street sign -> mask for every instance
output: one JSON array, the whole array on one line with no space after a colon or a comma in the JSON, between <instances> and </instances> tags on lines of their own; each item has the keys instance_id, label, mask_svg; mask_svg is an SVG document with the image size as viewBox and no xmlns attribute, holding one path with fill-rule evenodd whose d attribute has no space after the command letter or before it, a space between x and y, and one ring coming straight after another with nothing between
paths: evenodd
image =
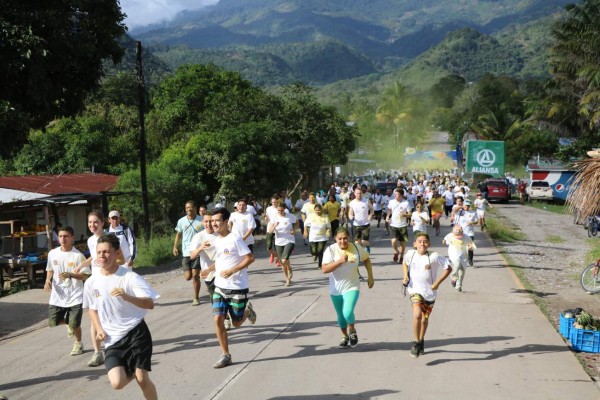
<instances>
[{"instance_id":1,"label":"street sign","mask_svg":"<svg viewBox=\"0 0 600 400\"><path fill-rule=\"evenodd\" d=\"M467 141L466 172L471 173L478 173L491 175L495 177L500 177L504 175L505 151L505 145L504 141Z\"/></svg>"}]
</instances>

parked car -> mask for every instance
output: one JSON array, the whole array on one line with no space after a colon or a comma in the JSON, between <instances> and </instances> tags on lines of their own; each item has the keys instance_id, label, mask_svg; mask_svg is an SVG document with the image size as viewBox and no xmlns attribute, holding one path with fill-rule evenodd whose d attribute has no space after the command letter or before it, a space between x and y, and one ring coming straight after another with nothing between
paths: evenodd
<instances>
[{"instance_id":1,"label":"parked car","mask_svg":"<svg viewBox=\"0 0 600 400\"><path fill-rule=\"evenodd\" d=\"M511 191L510 187L505 180L501 179L487 179L485 182L487 189L488 194L487 199L490 201L497 201L508 202L511 197Z\"/></svg>"},{"instance_id":2,"label":"parked car","mask_svg":"<svg viewBox=\"0 0 600 400\"><path fill-rule=\"evenodd\" d=\"M527 185L526 190L527 199L530 203L532 200L536 200L553 201L553 191L548 182L544 181L532 181Z\"/></svg>"}]
</instances>

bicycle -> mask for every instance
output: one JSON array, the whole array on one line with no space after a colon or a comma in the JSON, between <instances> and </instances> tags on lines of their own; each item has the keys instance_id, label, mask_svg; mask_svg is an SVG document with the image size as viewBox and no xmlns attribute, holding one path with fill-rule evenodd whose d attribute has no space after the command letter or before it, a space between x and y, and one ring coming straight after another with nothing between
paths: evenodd
<instances>
[{"instance_id":1,"label":"bicycle","mask_svg":"<svg viewBox=\"0 0 600 400\"><path fill-rule=\"evenodd\" d=\"M581 274L580 282L583 288L587 293L591 294L595 294L600 293L600 260L597 261L589 265L585 268Z\"/></svg>"}]
</instances>

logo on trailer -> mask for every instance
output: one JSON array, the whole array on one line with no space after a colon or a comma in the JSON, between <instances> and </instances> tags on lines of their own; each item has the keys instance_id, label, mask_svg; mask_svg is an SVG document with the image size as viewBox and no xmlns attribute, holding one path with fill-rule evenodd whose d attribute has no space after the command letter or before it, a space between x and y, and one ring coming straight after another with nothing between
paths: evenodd
<instances>
[{"instance_id":1,"label":"logo on trailer","mask_svg":"<svg viewBox=\"0 0 600 400\"><path fill-rule=\"evenodd\" d=\"M554 189L558 192L563 192L565 189L565 185L561 184L563 183L558 183L555 187Z\"/></svg>"},{"instance_id":2,"label":"logo on trailer","mask_svg":"<svg viewBox=\"0 0 600 400\"><path fill-rule=\"evenodd\" d=\"M477 163L483 167L490 167L495 164L496 158L495 153L492 151L488 149L484 149L479 152L478 152L476 157Z\"/></svg>"}]
</instances>

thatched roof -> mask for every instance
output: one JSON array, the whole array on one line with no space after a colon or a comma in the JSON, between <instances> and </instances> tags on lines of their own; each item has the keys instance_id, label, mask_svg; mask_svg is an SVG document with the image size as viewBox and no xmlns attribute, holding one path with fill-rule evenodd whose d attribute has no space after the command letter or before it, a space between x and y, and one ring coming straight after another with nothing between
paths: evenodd
<instances>
[{"instance_id":1,"label":"thatched roof","mask_svg":"<svg viewBox=\"0 0 600 400\"><path fill-rule=\"evenodd\" d=\"M585 217L600 214L600 158L595 157L579 161L574 164L575 168L577 172L574 177L567 199L568 206L572 212L575 208L581 216Z\"/></svg>"}]
</instances>

